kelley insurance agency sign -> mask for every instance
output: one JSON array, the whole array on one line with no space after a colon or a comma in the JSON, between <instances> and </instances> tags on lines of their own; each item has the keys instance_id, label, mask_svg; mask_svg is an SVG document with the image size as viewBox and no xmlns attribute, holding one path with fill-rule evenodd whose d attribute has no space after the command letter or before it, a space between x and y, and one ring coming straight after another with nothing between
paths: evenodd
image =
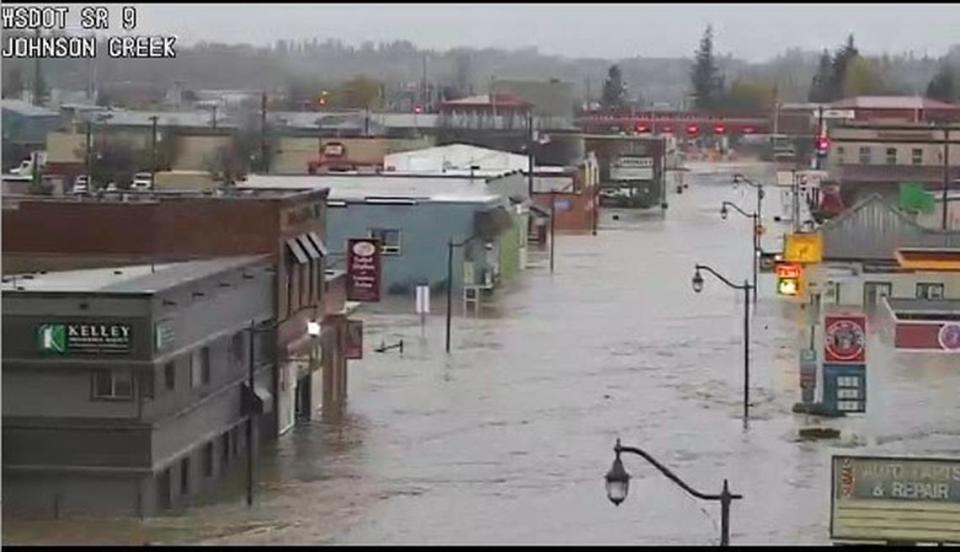
<instances>
[{"instance_id":1,"label":"kelley insurance agency sign","mask_svg":"<svg viewBox=\"0 0 960 552\"><path fill-rule=\"evenodd\" d=\"M832 457L831 523L830 528L831 538L836 540L863 541L893 541L923 543L960 543L960 459L933 458L841 456Z\"/></svg>"},{"instance_id":2,"label":"kelley insurance agency sign","mask_svg":"<svg viewBox=\"0 0 960 552\"><path fill-rule=\"evenodd\" d=\"M130 352L131 338L131 326L127 324L115 323L48 323L37 326L36 344L39 351L43 353L64 355L77 353L84 354L121 354Z\"/></svg>"}]
</instances>

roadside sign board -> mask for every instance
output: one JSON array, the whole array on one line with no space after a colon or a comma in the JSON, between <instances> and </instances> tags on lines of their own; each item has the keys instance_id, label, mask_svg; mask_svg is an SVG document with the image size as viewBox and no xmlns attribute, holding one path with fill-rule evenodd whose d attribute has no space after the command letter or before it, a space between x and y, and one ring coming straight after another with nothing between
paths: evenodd
<instances>
[{"instance_id":1,"label":"roadside sign board","mask_svg":"<svg viewBox=\"0 0 960 552\"><path fill-rule=\"evenodd\" d=\"M824 361L828 363L866 364L866 317L862 314L835 314L825 316L824 322L825 342Z\"/></svg>"},{"instance_id":2,"label":"roadside sign board","mask_svg":"<svg viewBox=\"0 0 960 552\"><path fill-rule=\"evenodd\" d=\"M380 240L371 238L348 239L348 255L347 300L362 302L379 302L380 298L381 278L381 255Z\"/></svg>"},{"instance_id":3,"label":"roadside sign board","mask_svg":"<svg viewBox=\"0 0 960 552\"><path fill-rule=\"evenodd\" d=\"M834 364L825 363L823 367L823 402L828 409L846 413L864 413L866 409L867 392L866 381L866 365Z\"/></svg>"},{"instance_id":4,"label":"roadside sign board","mask_svg":"<svg viewBox=\"0 0 960 552\"><path fill-rule=\"evenodd\" d=\"M874 457L837 455L832 457L832 477L830 537L835 540L880 542L887 541L921 543L960 543L960 459L899 457Z\"/></svg>"},{"instance_id":5,"label":"roadside sign board","mask_svg":"<svg viewBox=\"0 0 960 552\"><path fill-rule=\"evenodd\" d=\"M797 263L814 264L822 262L823 250L823 244L822 235L818 232L814 233L798 233L788 234L785 236L784 261L792 263Z\"/></svg>"},{"instance_id":6,"label":"roadside sign board","mask_svg":"<svg viewBox=\"0 0 960 552\"><path fill-rule=\"evenodd\" d=\"M416 288L416 314L430 314L430 289L428 285L418 285Z\"/></svg>"}]
</instances>

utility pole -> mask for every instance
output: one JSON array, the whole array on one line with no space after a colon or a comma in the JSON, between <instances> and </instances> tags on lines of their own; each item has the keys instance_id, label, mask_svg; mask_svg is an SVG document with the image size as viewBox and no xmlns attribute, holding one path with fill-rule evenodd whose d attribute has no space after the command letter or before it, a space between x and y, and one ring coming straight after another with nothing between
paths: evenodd
<instances>
[{"instance_id":1,"label":"utility pole","mask_svg":"<svg viewBox=\"0 0 960 552\"><path fill-rule=\"evenodd\" d=\"M532 201L534 189L534 178L533 174L534 168L534 158L533 149L534 145L533 132L533 121L532 112L528 112L527 118L528 134L527 154L528 152L528 198Z\"/></svg>"},{"instance_id":2,"label":"utility pole","mask_svg":"<svg viewBox=\"0 0 960 552\"><path fill-rule=\"evenodd\" d=\"M86 122L86 138L85 142L86 146L86 173L88 190L92 190L92 167L93 163L92 140L92 120L88 119Z\"/></svg>"},{"instance_id":3,"label":"utility pole","mask_svg":"<svg viewBox=\"0 0 960 552\"><path fill-rule=\"evenodd\" d=\"M212 106L212 128L215 129L217 128L217 116L216 118L218 106L214 103Z\"/></svg>"},{"instance_id":4,"label":"utility pole","mask_svg":"<svg viewBox=\"0 0 960 552\"><path fill-rule=\"evenodd\" d=\"M821 170L821 153L819 148L820 142L824 135L824 111L822 103L818 110L818 124L817 137L815 141L815 166L816 170Z\"/></svg>"},{"instance_id":5,"label":"utility pole","mask_svg":"<svg viewBox=\"0 0 960 552\"><path fill-rule=\"evenodd\" d=\"M154 115L150 117L152 124L151 147L151 184L153 187L155 180L155 176L157 169L157 132L158 116Z\"/></svg>"},{"instance_id":6,"label":"utility pole","mask_svg":"<svg viewBox=\"0 0 960 552\"><path fill-rule=\"evenodd\" d=\"M556 191L555 189L551 189L550 198L551 198L550 213L550 271L552 275L554 272L554 263L555 241L555 225L556 213L555 209L556 201L555 197Z\"/></svg>"},{"instance_id":7,"label":"utility pole","mask_svg":"<svg viewBox=\"0 0 960 552\"><path fill-rule=\"evenodd\" d=\"M948 211L949 169L949 152L950 142L949 137L950 133L949 122L944 127L944 153L943 157L944 161L943 170L942 220L942 230L946 231L948 228Z\"/></svg>"},{"instance_id":8,"label":"utility pole","mask_svg":"<svg viewBox=\"0 0 960 552\"><path fill-rule=\"evenodd\" d=\"M261 141L261 158L260 169L264 174L269 173L269 164L267 148L266 128L267 122L267 95L264 91L261 96L261 123L260 127Z\"/></svg>"},{"instance_id":9,"label":"utility pole","mask_svg":"<svg viewBox=\"0 0 960 552\"><path fill-rule=\"evenodd\" d=\"M42 105L41 77L42 79L41 71L40 58L38 55L35 59L34 69L35 67L34 82L33 105L38 106ZM35 31L36 42L39 44L40 34L40 30L38 27Z\"/></svg>"}]
</instances>

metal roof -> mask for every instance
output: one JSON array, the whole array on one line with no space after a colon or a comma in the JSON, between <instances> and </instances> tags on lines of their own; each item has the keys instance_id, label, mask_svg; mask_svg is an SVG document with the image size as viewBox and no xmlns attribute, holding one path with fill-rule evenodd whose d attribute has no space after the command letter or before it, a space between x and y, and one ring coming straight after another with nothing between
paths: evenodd
<instances>
[{"instance_id":1,"label":"metal roof","mask_svg":"<svg viewBox=\"0 0 960 552\"><path fill-rule=\"evenodd\" d=\"M239 184L239 188L258 188L262 187L279 188L330 188L328 200L339 201L409 200L439 202L488 202L500 199L483 180L457 177L417 176L405 176L349 174L343 175L249 175L246 181Z\"/></svg>"},{"instance_id":2,"label":"metal roof","mask_svg":"<svg viewBox=\"0 0 960 552\"><path fill-rule=\"evenodd\" d=\"M364 119L367 115L362 111L314 112L277 111L268 113L268 119L275 123L281 123L288 128L309 129L317 130L318 126L318 120L323 122L323 129L335 129L335 121L353 121L361 130L365 123ZM375 128L432 128L437 126L438 114L388 113L382 113L370 112L369 117L370 125Z\"/></svg>"},{"instance_id":3,"label":"metal roof","mask_svg":"<svg viewBox=\"0 0 960 552\"><path fill-rule=\"evenodd\" d=\"M830 260L896 261L896 249L910 247L960 247L960 232L948 232L936 231L925 228L910 219L895 207L887 202L878 194L873 194L841 214L822 225L821 230L824 242L824 259Z\"/></svg>"},{"instance_id":4,"label":"metal roof","mask_svg":"<svg viewBox=\"0 0 960 552\"><path fill-rule=\"evenodd\" d=\"M860 96L843 99L833 103L831 107L838 108L884 109L941 109L960 110L960 106L918 96Z\"/></svg>"},{"instance_id":5,"label":"metal roof","mask_svg":"<svg viewBox=\"0 0 960 552\"><path fill-rule=\"evenodd\" d=\"M34 105L25 101L17 99L1 99L0 106L3 109L18 113L26 117L59 117L59 112L48 109L44 107Z\"/></svg>"},{"instance_id":6,"label":"metal roof","mask_svg":"<svg viewBox=\"0 0 960 552\"><path fill-rule=\"evenodd\" d=\"M114 110L107 112L112 116L100 123L110 126L137 126L150 127L153 123L150 117L157 116L157 123L159 127L174 127L213 128L213 114L208 111L175 112L153 111L137 111ZM224 114L218 110L217 115L217 128L237 128L236 124Z\"/></svg>"},{"instance_id":7,"label":"metal roof","mask_svg":"<svg viewBox=\"0 0 960 552\"><path fill-rule=\"evenodd\" d=\"M469 171L471 166L476 166L480 170L490 171L496 170L509 172L515 170L526 170L529 163L528 156L466 144L459 143L385 155L384 162L384 168L394 167L397 171L430 171L459 170Z\"/></svg>"},{"instance_id":8,"label":"metal roof","mask_svg":"<svg viewBox=\"0 0 960 552\"><path fill-rule=\"evenodd\" d=\"M151 294L223 272L255 264L267 260L266 256L237 256L175 263L133 265L103 268L3 276L3 293L27 293L32 292L55 293L106 293L129 294Z\"/></svg>"}]
</instances>

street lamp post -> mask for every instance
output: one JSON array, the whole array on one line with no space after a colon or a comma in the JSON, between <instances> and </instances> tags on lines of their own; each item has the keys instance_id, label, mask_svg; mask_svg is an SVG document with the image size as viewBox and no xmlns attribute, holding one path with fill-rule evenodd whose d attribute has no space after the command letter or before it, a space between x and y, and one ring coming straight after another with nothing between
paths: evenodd
<instances>
[{"instance_id":1,"label":"street lamp post","mask_svg":"<svg viewBox=\"0 0 960 552\"><path fill-rule=\"evenodd\" d=\"M158 116L154 115L148 118L152 121L151 140L151 186L154 186L155 179L157 168L157 132Z\"/></svg>"},{"instance_id":2,"label":"street lamp post","mask_svg":"<svg viewBox=\"0 0 960 552\"><path fill-rule=\"evenodd\" d=\"M695 264L695 271L692 281L693 290L698 294L702 291L704 284L704 280L700 272L702 270L709 272L729 287L736 290L742 290L744 294L744 381L743 408L743 420L744 428L746 428L748 423L749 409L749 382L750 378L749 363L749 346L750 340L749 317L749 299L752 286L745 280L741 286L733 283L710 267L706 265Z\"/></svg>"},{"instance_id":3,"label":"street lamp post","mask_svg":"<svg viewBox=\"0 0 960 552\"><path fill-rule=\"evenodd\" d=\"M759 242L760 222L758 213L747 213L734 203L727 201L723 201L721 207L720 214L722 219L726 220L728 215L728 207L730 207L745 217L752 219L753 224L752 239L752 253L753 259L752 266L753 288L753 303L757 304L758 276L759 255L761 251Z\"/></svg>"},{"instance_id":4,"label":"street lamp post","mask_svg":"<svg viewBox=\"0 0 960 552\"><path fill-rule=\"evenodd\" d=\"M448 243L447 283L446 304L446 330L445 349L446 353L450 353L451 333L452 307L453 269L453 252L454 248L462 247L478 237L480 234L475 234L458 243L449 238ZM492 249L492 244L488 242L484 247L488 250Z\"/></svg>"},{"instance_id":5,"label":"street lamp post","mask_svg":"<svg viewBox=\"0 0 960 552\"><path fill-rule=\"evenodd\" d=\"M720 546L729 546L729 519L730 507L732 500L742 499L744 495L734 494L729 491L728 481L724 479L721 494L710 494L702 493L694 489L681 479L677 475L646 452L638 448L627 446L622 446L618 437L614 450L616 457L610 470L605 476L608 498L614 505L618 506L626 499L628 492L630 475L624 468L620 456L623 451L635 454L643 458L676 484L691 495L702 500L719 501L721 505L721 537Z\"/></svg>"},{"instance_id":6,"label":"street lamp post","mask_svg":"<svg viewBox=\"0 0 960 552\"><path fill-rule=\"evenodd\" d=\"M755 212L757 216L754 230L756 242L754 257L754 263L758 265L759 261L757 256L758 252L762 249L761 245L761 237L759 233L762 223L762 203L765 196L764 187L762 183L755 183L741 173L735 173L733 179L734 185L742 182L756 189L756 208ZM757 285L756 278L753 285Z\"/></svg>"}]
</instances>

